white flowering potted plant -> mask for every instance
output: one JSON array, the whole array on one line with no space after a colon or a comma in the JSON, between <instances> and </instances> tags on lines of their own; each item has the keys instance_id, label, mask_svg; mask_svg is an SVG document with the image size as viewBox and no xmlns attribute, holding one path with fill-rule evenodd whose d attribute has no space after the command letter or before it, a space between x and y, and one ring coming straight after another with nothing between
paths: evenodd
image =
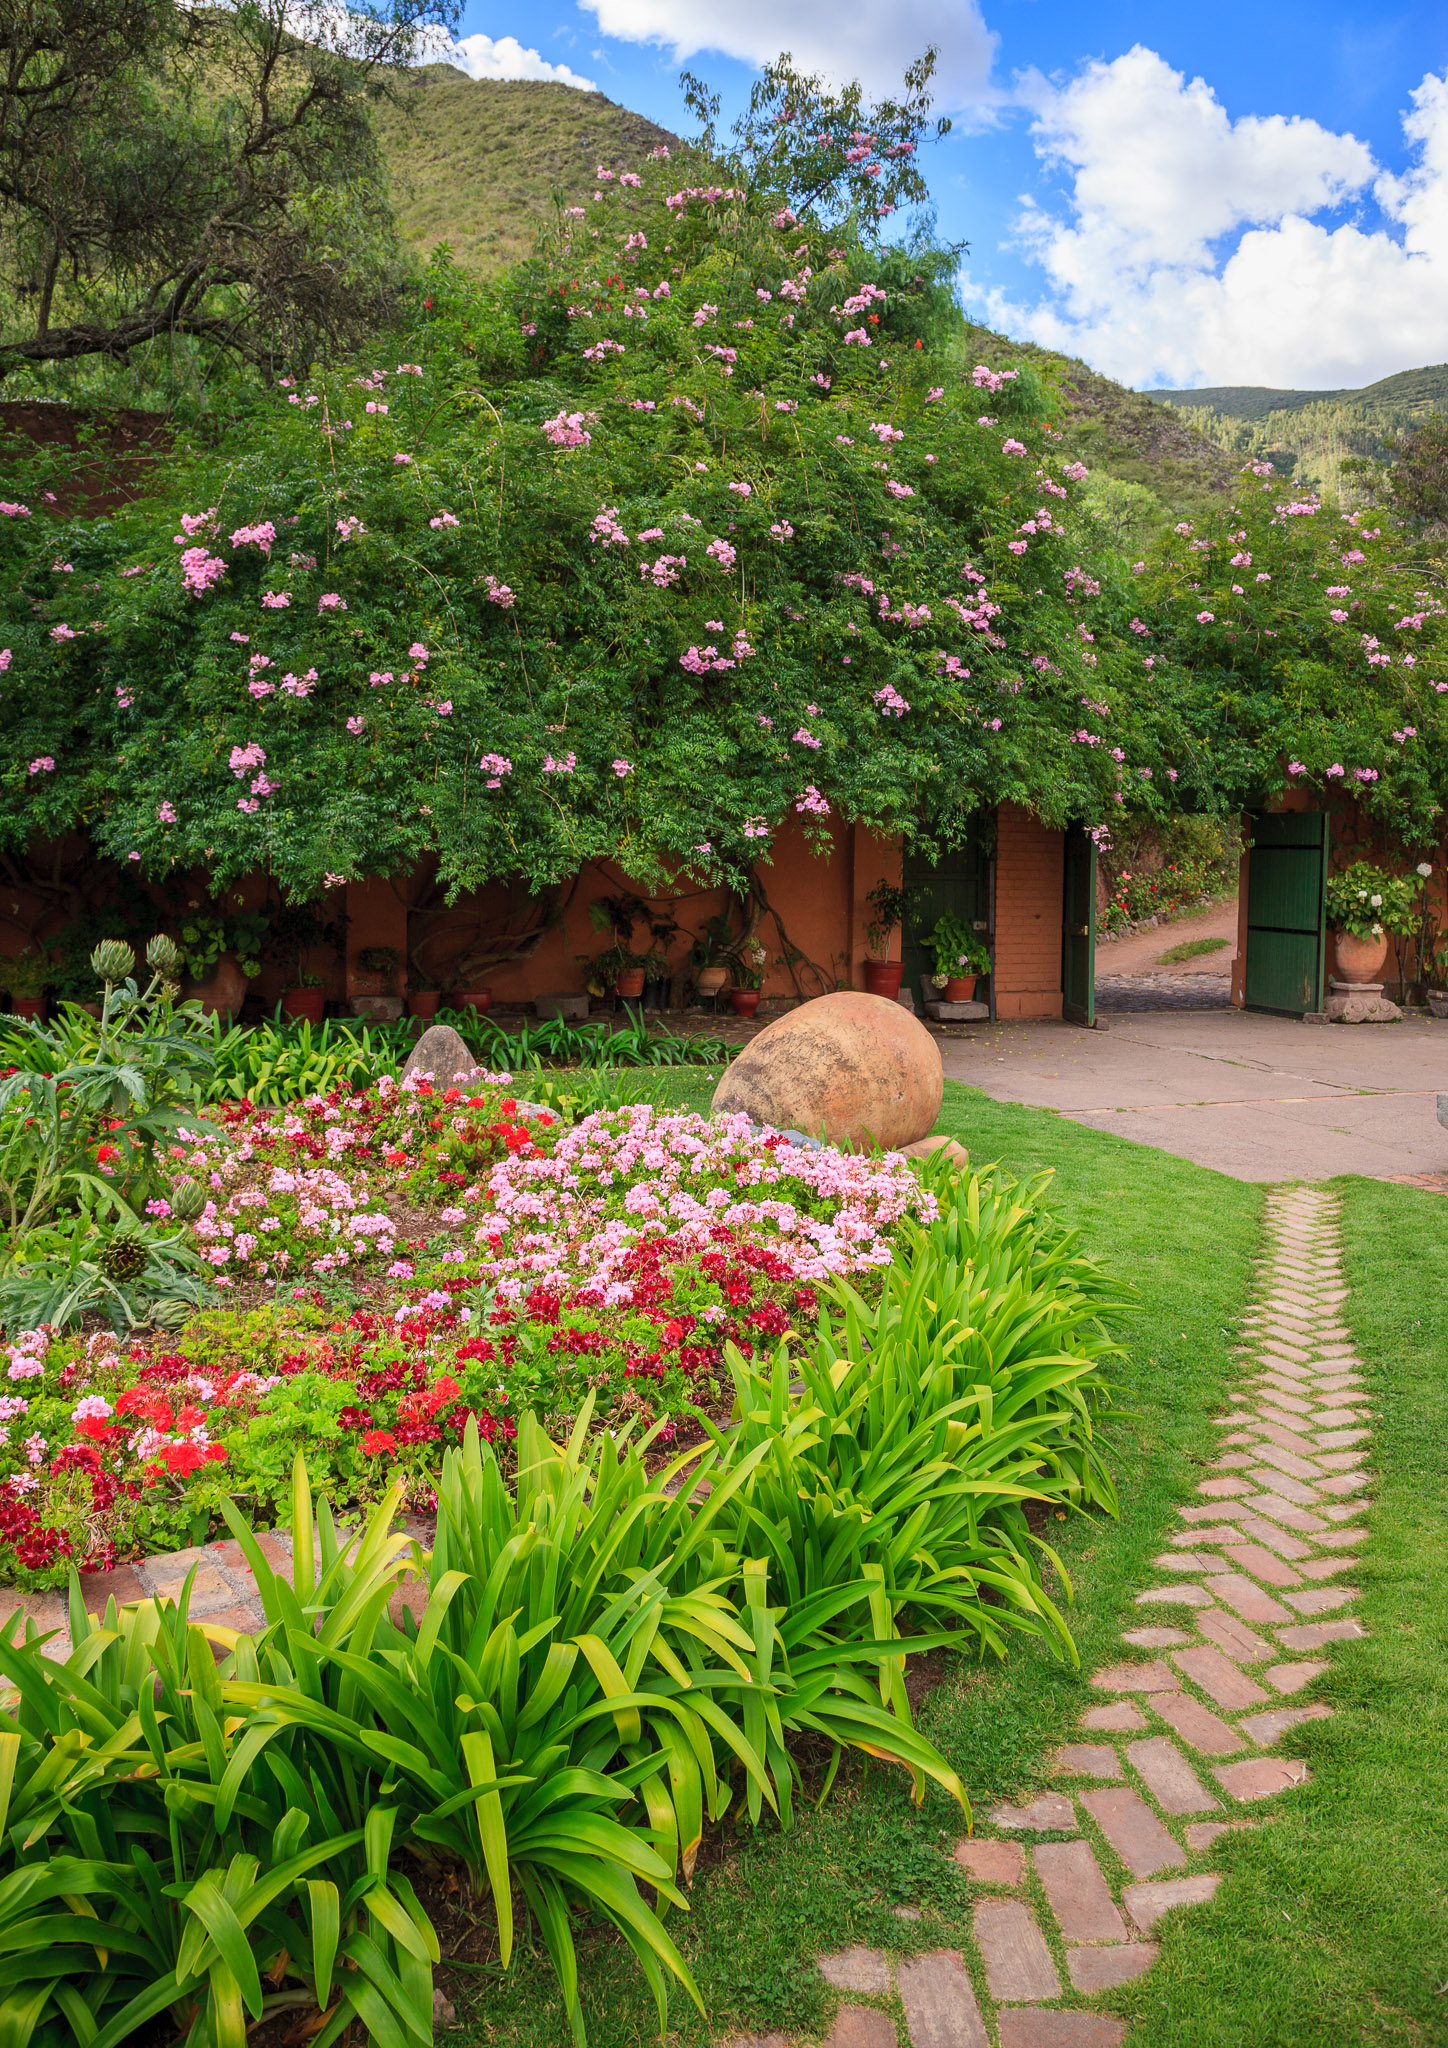
<instances>
[{"instance_id":1,"label":"white flowering potted plant","mask_svg":"<svg viewBox=\"0 0 1448 2048\"><path fill-rule=\"evenodd\" d=\"M1427 877L1419 871L1409 875L1393 875L1367 862L1357 862L1328 879L1326 894L1327 918L1333 933L1337 980L1357 985L1379 982L1392 936L1403 936L1411 930L1418 915L1418 898Z\"/></svg>"}]
</instances>

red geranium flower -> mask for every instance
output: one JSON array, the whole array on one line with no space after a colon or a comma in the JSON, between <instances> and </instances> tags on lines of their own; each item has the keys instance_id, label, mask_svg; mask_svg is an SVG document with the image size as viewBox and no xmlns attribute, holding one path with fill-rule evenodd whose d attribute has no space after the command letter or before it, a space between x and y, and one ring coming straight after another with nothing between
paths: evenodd
<instances>
[{"instance_id":1,"label":"red geranium flower","mask_svg":"<svg viewBox=\"0 0 1448 2048\"><path fill-rule=\"evenodd\" d=\"M397 1446L397 1440L394 1434L385 1430L376 1429L366 1432L361 1439L361 1448L364 1454L372 1456L395 1450Z\"/></svg>"}]
</instances>

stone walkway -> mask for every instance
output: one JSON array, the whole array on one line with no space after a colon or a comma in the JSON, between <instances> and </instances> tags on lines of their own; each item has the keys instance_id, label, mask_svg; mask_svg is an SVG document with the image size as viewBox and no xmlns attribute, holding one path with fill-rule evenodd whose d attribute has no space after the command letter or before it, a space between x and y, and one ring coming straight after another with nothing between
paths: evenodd
<instances>
[{"instance_id":1,"label":"stone walkway","mask_svg":"<svg viewBox=\"0 0 1448 2048\"><path fill-rule=\"evenodd\" d=\"M1199 973L1172 975L1162 973L1126 974L1098 974L1095 983L1095 1001L1098 1011L1122 1013L1171 1010L1194 1011L1231 1009L1231 974Z\"/></svg>"},{"instance_id":2,"label":"stone walkway","mask_svg":"<svg viewBox=\"0 0 1448 2048\"><path fill-rule=\"evenodd\" d=\"M1341 1306L1343 1299L1335 1197L1294 1188L1268 1195L1269 1244L1233 1404L1222 1417L1221 1452L1155 1564L1160 1579L1136 1595L1142 1623L1123 1634L1124 1659L1092 1676L1100 1696L1055 1762L1061 1786L1020 1807L997 1804L953 1854L977 1887L969 1944L893 1961L883 1951L856 1947L818 1962L842 2000L824 2048L1119 2048L1128 2025L1086 2001L1148 1971L1159 1953L1153 1936L1164 1915L1209 1900L1223 1879L1211 1866L1211 1843L1308 1779L1308 1764L1291 1754L1295 1729L1332 1711L1309 1696L1331 1643L1365 1633L1351 1612L1357 1589L1345 1583L1361 1541L1369 1415ZM724 2048L800 2048L774 2034L733 2038Z\"/></svg>"}]
</instances>

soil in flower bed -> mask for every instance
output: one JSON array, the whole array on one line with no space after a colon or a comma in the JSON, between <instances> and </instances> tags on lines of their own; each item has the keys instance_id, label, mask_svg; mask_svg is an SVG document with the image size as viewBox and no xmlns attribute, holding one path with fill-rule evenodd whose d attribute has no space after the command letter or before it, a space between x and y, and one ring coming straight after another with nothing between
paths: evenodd
<instances>
[{"instance_id":1,"label":"soil in flower bed","mask_svg":"<svg viewBox=\"0 0 1448 2048\"><path fill-rule=\"evenodd\" d=\"M934 1202L904 1159L797 1150L735 1117L712 1121L635 1104L572 1125L519 1114L506 1075L479 1077L474 1093L392 1082L275 1111L233 1106L178 1147L176 1171L203 1179L210 1196L194 1236L215 1277L216 1306L161 1343L29 1331L5 1346L11 1390L0 1399L0 1569L28 1587L62 1582L71 1562L104 1569L122 1555L206 1540L228 1496L261 1527L285 1518L293 1457L305 1454L314 1486L346 1511L364 1508L400 1475L412 1508L426 1511L443 1452L475 1417L481 1434L505 1449L525 1408L563 1429L592 1392L599 1426L661 1422L660 1446L696 1436L699 1415L726 1416L725 1343L751 1354L813 1324L821 1288L844 1275L867 1288L888 1260L900 1219L932 1214Z\"/></svg>"}]
</instances>

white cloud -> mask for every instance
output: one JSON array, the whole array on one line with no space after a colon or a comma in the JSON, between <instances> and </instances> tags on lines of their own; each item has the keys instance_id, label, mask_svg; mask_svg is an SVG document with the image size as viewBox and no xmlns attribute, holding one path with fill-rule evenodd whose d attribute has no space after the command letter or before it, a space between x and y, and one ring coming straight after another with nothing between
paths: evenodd
<instances>
[{"instance_id":1,"label":"white cloud","mask_svg":"<svg viewBox=\"0 0 1448 2048\"><path fill-rule=\"evenodd\" d=\"M1072 177L1069 212L1063 218L1025 199L1018 229L1051 283L1051 299L1029 306L965 286L994 324L1085 358L1108 373L1138 385L1248 383L1304 388L1353 386L1442 357L1448 321L1448 79L1426 76L1403 125L1414 162L1401 177L1382 172L1365 144L1299 117L1229 118L1208 85L1175 72L1154 52L1138 47L1111 63L1094 63L1065 87L1031 75L1020 96L1034 110L1036 152ZM1322 224L1314 214L1372 197L1386 225Z\"/></svg>"},{"instance_id":2,"label":"white cloud","mask_svg":"<svg viewBox=\"0 0 1448 2048\"><path fill-rule=\"evenodd\" d=\"M766 64L787 49L803 70L819 72L839 84L858 78L868 93L879 97L899 90L906 66L932 42L940 47L935 84L936 101L947 110L976 107L994 98L989 81L997 39L986 27L976 0L855 0L853 5L824 4L824 0L579 0L596 17L602 33L625 40L660 44L681 62L701 51L716 51L754 65Z\"/></svg>"},{"instance_id":3,"label":"white cloud","mask_svg":"<svg viewBox=\"0 0 1448 2048\"><path fill-rule=\"evenodd\" d=\"M524 47L512 35L496 39L477 32L454 42L439 33L419 52L419 63L451 62L474 79L503 80L545 80L587 91L597 91L596 83L573 72L567 65L547 62L537 50Z\"/></svg>"}]
</instances>

